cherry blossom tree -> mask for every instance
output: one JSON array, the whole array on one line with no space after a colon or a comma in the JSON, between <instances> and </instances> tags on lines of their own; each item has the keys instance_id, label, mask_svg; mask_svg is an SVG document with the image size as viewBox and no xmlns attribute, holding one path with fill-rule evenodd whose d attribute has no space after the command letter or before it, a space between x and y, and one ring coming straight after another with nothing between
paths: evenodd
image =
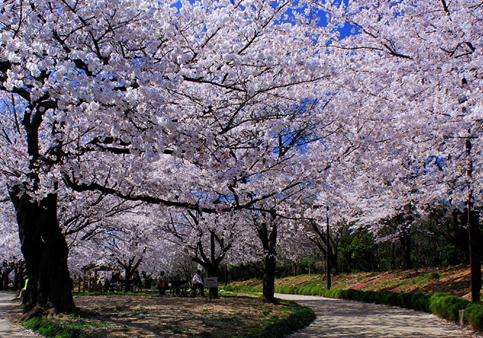
<instances>
[{"instance_id":1,"label":"cherry blossom tree","mask_svg":"<svg viewBox=\"0 0 483 338\"><path fill-rule=\"evenodd\" d=\"M161 153L172 155L174 161L184 161L200 167L203 171L219 170L224 162L239 158L242 153L253 160L260 153L271 153L259 141L271 136L272 127L297 116L292 112L284 113L285 109L311 97L317 90L313 84L325 77L308 31L312 29L308 24L282 24L278 20L293 3L288 1L273 6L262 1L253 1L248 5L223 1L208 3L183 2L181 9L156 1L19 1L4 1L0 16L0 88L2 103L0 149L2 181L7 187L16 211L20 240L30 282L26 298L28 308L51 306L58 312L68 312L74 308L67 264L68 247L59 225L58 206L59 193L97 191L130 200L198 209L191 192L213 182L213 177L180 193L173 184L180 175L166 172L162 180L172 180L169 186L147 179ZM227 172L218 172L218 186L229 192L227 185L241 165L240 161ZM244 164L260 171L277 163L254 160ZM237 199L237 208L251 207L256 201ZM206 202L205 212L216 208Z\"/></svg>"},{"instance_id":2,"label":"cherry blossom tree","mask_svg":"<svg viewBox=\"0 0 483 338\"><path fill-rule=\"evenodd\" d=\"M128 275L147 261L156 262L166 249L165 238L155 235L160 226L169 226L169 235L212 271L224 259L235 259L233 236L250 223L265 261L264 297L273 302L275 263L280 240L296 232L298 220L305 219L306 196L316 196L312 203L329 206L332 223L355 221L379 227L382 220L398 215L406 208L419 211L444 197L453 205L466 207L471 256L473 299L478 299L480 282L478 209L481 204L481 114L478 66L481 62L481 30L477 24L482 10L477 0L415 2L320 1L182 1L179 6L157 1L5 0L0 14L0 181L14 207L22 251L30 281L26 296L26 309L49 307L60 313L74 309L68 265L69 247L81 263L98 244L124 264ZM315 9L326 12L327 27L318 27L309 14ZM353 27L352 35L340 37L341 27ZM237 226L230 222L245 217L250 221ZM152 216L162 214L163 219L156 223ZM308 216L321 221L321 213Z\"/></svg>"},{"instance_id":3,"label":"cherry blossom tree","mask_svg":"<svg viewBox=\"0 0 483 338\"><path fill-rule=\"evenodd\" d=\"M139 207L130 209L115 217L103 218L102 226L96 227L96 232L90 232L88 238L76 239L73 243L69 260L69 266L72 270L80 272L87 266L94 264L107 266L113 269L118 269L123 272L124 280L124 287L126 291L131 291L134 276L142 271L149 276L156 275L163 271L169 271L172 258L180 252L160 231L160 226L151 220L145 208Z\"/></svg>"},{"instance_id":4,"label":"cherry blossom tree","mask_svg":"<svg viewBox=\"0 0 483 338\"><path fill-rule=\"evenodd\" d=\"M171 241L178 246L180 251L186 252L192 259L196 263L202 266L210 277L214 277L218 278L221 265L232 249L235 241L243 235L244 229L243 213L233 213L203 214L199 212L189 210L184 213L170 213L162 227ZM211 298L218 298L218 287L213 287L209 290Z\"/></svg>"},{"instance_id":5,"label":"cherry blossom tree","mask_svg":"<svg viewBox=\"0 0 483 338\"><path fill-rule=\"evenodd\" d=\"M455 205L463 205L467 215L467 226L470 238L470 262L472 274L472 299L478 302L481 285L480 257L481 237L478 224L478 210L481 204L481 137L482 131L481 108L481 78L478 72L481 61L481 5L480 1L464 0L453 1L439 0L421 2L408 0L395 2L361 1L316 3L320 8L327 12L328 26L324 41L329 40L332 58L341 72L332 78L349 94L348 102L339 102L341 107L349 107L360 102L359 110L366 114L367 119L380 121L380 128L373 133L372 142L377 143L378 152L366 153L361 157L366 178L371 175L368 171L378 168L385 179L379 189L390 186L394 197L398 194L398 182L416 170L424 168L432 158L434 167L440 167L430 175L419 175L426 184L419 184L413 179L411 189L416 204L439 200L442 194ZM339 34L341 26L352 27L353 34L342 39ZM373 195L382 202L385 193Z\"/></svg>"}]
</instances>

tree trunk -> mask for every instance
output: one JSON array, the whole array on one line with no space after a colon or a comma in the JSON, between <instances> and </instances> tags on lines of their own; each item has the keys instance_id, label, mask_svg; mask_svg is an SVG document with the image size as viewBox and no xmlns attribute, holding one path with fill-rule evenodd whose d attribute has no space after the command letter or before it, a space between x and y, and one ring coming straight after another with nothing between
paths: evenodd
<instances>
[{"instance_id":1,"label":"tree trunk","mask_svg":"<svg viewBox=\"0 0 483 338\"><path fill-rule=\"evenodd\" d=\"M219 266L210 266L206 268L208 276L209 277L214 277L218 279L219 277ZM215 288L209 288L209 295L210 299L218 299L219 297L219 288L217 287Z\"/></svg>"},{"instance_id":2,"label":"tree trunk","mask_svg":"<svg viewBox=\"0 0 483 338\"><path fill-rule=\"evenodd\" d=\"M33 201L17 187L10 189L10 196L15 208L22 253L25 261L28 283L23 302L24 310L28 311L36 307L45 308L52 308L58 313L71 312L75 307L72 295L72 285L67 264L68 248L64 237L59 226L57 216L57 195L51 194L39 201Z\"/></svg>"},{"instance_id":3,"label":"tree trunk","mask_svg":"<svg viewBox=\"0 0 483 338\"><path fill-rule=\"evenodd\" d=\"M264 301L272 303L276 302L275 301L275 295L274 297L275 289L275 285L276 263L276 256L270 253L265 256L264 263L263 286L263 293Z\"/></svg>"},{"instance_id":4,"label":"tree trunk","mask_svg":"<svg viewBox=\"0 0 483 338\"><path fill-rule=\"evenodd\" d=\"M333 245L332 244L332 248L331 261L332 267L334 271L334 274L337 275L339 274L338 257L338 247L336 247Z\"/></svg>"},{"instance_id":5,"label":"tree trunk","mask_svg":"<svg viewBox=\"0 0 483 338\"><path fill-rule=\"evenodd\" d=\"M124 279L125 292L133 291L132 290L132 272L130 268L125 268L125 281Z\"/></svg>"},{"instance_id":6,"label":"tree trunk","mask_svg":"<svg viewBox=\"0 0 483 338\"><path fill-rule=\"evenodd\" d=\"M411 258L411 237L410 233L405 231L402 236L401 238L401 242L403 251L403 265L404 269L411 269L413 266Z\"/></svg>"},{"instance_id":7,"label":"tree trunk","mask_svg":"<svg viewBox=\"0 0 483 338\"><path fill-rule=\"evenodd\" d=\"M8 270L5 271L4 270L0 276L0 290L8 290L9 279L8 274Z\"/></svg>"},{"instance_id":8,"label":"tree trunk","mask_svg":"<svg viewBox=\"0 0 483 338\"><path fill-rule=\"evenodd\" d=\"M4 266L0 270L0 290L8 290L9 288L9 281L10 283L9 275L13 270L11 263L9 264L5 262ZM15 288L15 284L13 287Z\"/></svg>"},{"instance_id":9,"label":"tree trunk","mask_svg":"<svg viewBox=\"0 0 483 338\"><path fill-rule=\"evenodd\" d=\"M327 290L331 289L332 282L331 269L331 255L332 251L331 246L330 229L329 216L329 207L327 204L326 209L326 261L326 286Z\"/></svg>"},{"instance_id":10,"label":"tree trunk","mask_svg":"<svg viewBox=\"0 0 483 338\"><path fill-rule=\"evenodd\" d=\"M19 290L22 289L24 281L23 270L23 268L22 263L18 263L15 268L14 286L15 290Z\"/></svg>"},{"instance_id":11,"label":"tree trunk","mask_svg":"<svg viewBox=\"0 0 483 338\"><path fill-rule=\"evenodd\" d=\"M276 216L273 212L270 216L270 223L263 221L257 225L258 238L260 239L264 252L263 286L263 297L265 302L275 303L275 285L276 263L276 251L278 232L278 226L276 222Z\"/></svg>"},{"instance_id":12,"label":"tree trunk","mask_svg":"<svg viewBox=\"0 0 483 338\"><path fill-rule=\"evenodd\" d=\"M468 183L467 210L467 224L469 239L469 253L470 259L471 281L471 298L472 302L479 302L482 283L481 282L481 258L480 254L481 246L481 237L477 211L474 210L474 202L473 189L471 185L473 178L473 163L471 155L472 147L471 139L467 139L465 143L466 154L468 162L466 176Z\"/></svg>"},{"instance_id":13,"label":"tree trunk","mask_svg":"<svg viewBox=\"0 0 483 338\"><path fill-rule=\"evenodd\" d=\"M470 259L471 281L471 302L479 302L482 283L481 282L481 244L482 246L478 219L478 215L475 211L471 210L472 204L469 205L468 220L469 248Z\"/></svg>"},{"instance_id":14,"label":"tree trunk","mask_svg":"<svg viewBox=\"0 0 483 338\"><path fill-rule=\"evenodd\" d=\"M396 250L395 249L395 245L393 241L391 244L391 268L392 270L396 269L396 253L395 255Z\"/></svg>"}]
</instances>

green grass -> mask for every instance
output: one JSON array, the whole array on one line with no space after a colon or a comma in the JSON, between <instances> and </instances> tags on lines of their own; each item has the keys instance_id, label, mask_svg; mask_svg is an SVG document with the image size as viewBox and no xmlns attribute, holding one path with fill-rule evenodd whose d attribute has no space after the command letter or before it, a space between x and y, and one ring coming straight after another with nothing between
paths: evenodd
<instances>
[{"instance_id":1,"label":"green grass","mask_svg":"<svg viewBox=\"0 0 483 338\"><path fill-rule=\"evenodd\" d=\"M257 286L239 285L234 286L229 284L229 285L224 286L221 290L224 292L240 293L244 293L251 294L261 293L261 288Z\"/></svg>"},{"instance_id":2,"label":"green grass","mask_svg":"<svg viewBox=\"0 0 483 338\"><path fill-rule=\"evenodd\" d=\"M91 322L80 319L70 322L42 317L40 318L31 318L23 323L24 327L37 333L42 336L48 337L65 338L91 338L98 337L100 336L88 332L93 329L106 327L106 325L94 322Z\"/></svg>"},{"instance_id":3,"label":"green grass","mask_svg":"<svg viewBox=\"0 0 483 338\"><path fill-rule=\"evenodd\" d=\"M430 272L432 273L427 273L414 277L405 279L401 281L398 281L394 282L394 286L400 286L398 287L409 286L416 286L417 288L421 288L429 284L434 281L436 281L440 279L440 274L436 272Z\"/></svg>"},{"instance_id":4,"label":"green grass","mask_svg":"<svg viewBox=\"0 0 483 338\"><path fill-rule=\"evenodd\" d=\"M468 266L453 266L455 267L437 268L427 268L378 272L367 272L345 273L337 274L333 276L332 287L336 289L352 289L368 291L382 291L412 293L423 293L431 295L436 292L442 292L452 294L460 297L468 294L470 270ZM276 287L309 287L318 286L323 287L324 282L321 274L301 275L284 277L276 280ZM261 280L250 279L250 280L234 282L231 284L245 286L247 292L251 289L261 289Z\"/></svg>"},{"instance_id":5,"label":"green grass","mask_svg":"<svg viewBox=\"0 0 483 338\"><path fill-rule=\"evenodd\" d=\"M246 335L245 337L258 338L286 337L292 333L308 326L316 317L312 309L308 307L302 306L290 301L281 301L280 304L286 306L285 313L286 311L286 316L282 317L278 317L272 316L264 320L261 327L254 330Z\"/></svg>"},{"instance_id":6,"label":"green grass","mask_svg":"<svg viewBox=\"0 0 483 338\"><path fill-rule=\"evenodd\" d=\"M219 292L220 297L242 297L259 298L261 294L261 292L248 292L244 293L244 292L231 291L227 289L220 289Z\"/></svg>"}]
</instances>

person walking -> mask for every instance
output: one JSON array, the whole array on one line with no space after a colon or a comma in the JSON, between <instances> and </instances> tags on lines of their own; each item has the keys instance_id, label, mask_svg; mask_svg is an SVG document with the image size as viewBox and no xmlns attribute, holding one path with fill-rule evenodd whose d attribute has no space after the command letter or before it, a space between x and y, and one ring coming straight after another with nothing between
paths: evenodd
<instances>
[{"instance_id":1,"label":"person walking","mask_svg":"<svg viewBox=\"0 0 483 338\"><path fill-rule=\"evenodd\" d=\"M198 270L193 276L192 281L192 296L195 297L196 297L197 293L197 290L200 290L200 294L204 297L204 286L203 279L201 275L201 271Z\"/></svg>"},{"instance_id":2,"label":"person walking","mask_svg":"<svg viewBox=\"0 0 483 338\"><path fill-rule=\"evenodd\" d=\"M158 279L156 285L156 289L157 287L160 296L164 295L166 294L166 290L170 287L169 286L167 279L166 279L164 271L161 271Z\"/></svg>"}]
</instances>

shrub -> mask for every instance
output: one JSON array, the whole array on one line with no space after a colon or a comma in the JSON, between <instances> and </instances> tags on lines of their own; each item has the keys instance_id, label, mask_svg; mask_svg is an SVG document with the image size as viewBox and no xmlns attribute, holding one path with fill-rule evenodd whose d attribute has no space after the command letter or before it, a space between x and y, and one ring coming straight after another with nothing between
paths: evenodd
<instances>
[{"instance_id":1,"label":"shrub","mask_svg":"<svg viewBox=\"0 0 483 338\"><path fill-rule=\"evenodd\" d=\"M285 285L276 288L278 293L309 295L315 295L332 298L337 298L365 302L397 306L432 313L442 318L455 322L459 322L459 311L466 308L465 313L464 320L477 330L481 330L483 319L483 304L471 304L463 298L441 293L435 293L432 296L420 293L396 293L384 291L365 291L353 289L335 289L327 290L321 284L312 285L314 284L297 287ZM433 276L434 279L439 276Z\"/></svg>"},{"instance_id":2,"label":"shrub","mask_svg":"<svg viewBox=\"0 0 483 338\"><path fill-rule=\"evenodd\" d=\"M343 298L342 295L343 290L337 289L333 289L329 290L326 290L324 296L331 298Z\"/></svg>"},{"instance_id":3,"label":"shrub","mask_svg":"<svg viewBox=\"0 0 483 338\"><path fill-rule=\"evenodd\" d=\"M352 299L352 293L350 289L345 289L347 290L340 290L338 294L338 298L347 299Z\"/></svg>"},{"instance_id":4,"label":"shrub","mask_svg":"<svg viewBox=\"0 0 483 338\"><path fill-rule=\"evenodd\" d=\"M441 317L451 321L458 322L459 320L459 311L466 308L470 302L462 298L445 294L440 293L436 293L430 297L429 304L429 308L431 312Z\"/></svg>"},{"instance_id":5,"label":"shrub","mask_svg":"<svg viewBox=\"0 0 483 338\"><path fill-rule=\"evenodd\" d=\"M382 291L384 292L379 292L374 295L374 302L380 304L386 304L391 305L390 300L390 293L386 292Z\"/></svg>"},{"instance_id":6,"label":"shrub","mask_svg":"<svg viewBox=\"0 0 483 338\"><path fill-rule=\"evenodd\" d=\"M363 292L363 301L368 302L375 302L376 294L376 292L372 291L365 291L367 292Z\"/></svg>"},{"instance_id":7,"label":"shrub","mask_svg":"<svg viewBox=\"0 0 483 338\"><path fill-rule=\"evenodd\" d=\"M472 328L479 331L483 329L483 304L479 303L472 303L466 307L464 314L464 321L472 326Z\"/></svg>"},{"instance_id":8,"label":"shrub","mask_svg":"<svg viewBox=\"0 0 483 338\"><path fill-rule=\"evenodd\" d=\"M420 293L413 293L415 294L410 294L410 299L409 303L407 307L411 308L412 309L421 311L428 312L430 311L429 306L429 302L430 296Z\"/></svg>"},{"instance_id":9,"label":"shrub","mask_svg":"<svg viewBox=\"0 0 483 338\"><path fill-rule=\"evenodd\" d=\"M259 338L282 337L294 332L307 326L316 318L314 311L311 308L298 305L294 302L288 302L290 314L285 318L272 317L265 323L264 327L247 335L248 337Z\"/></svg>"}]
</instances>

